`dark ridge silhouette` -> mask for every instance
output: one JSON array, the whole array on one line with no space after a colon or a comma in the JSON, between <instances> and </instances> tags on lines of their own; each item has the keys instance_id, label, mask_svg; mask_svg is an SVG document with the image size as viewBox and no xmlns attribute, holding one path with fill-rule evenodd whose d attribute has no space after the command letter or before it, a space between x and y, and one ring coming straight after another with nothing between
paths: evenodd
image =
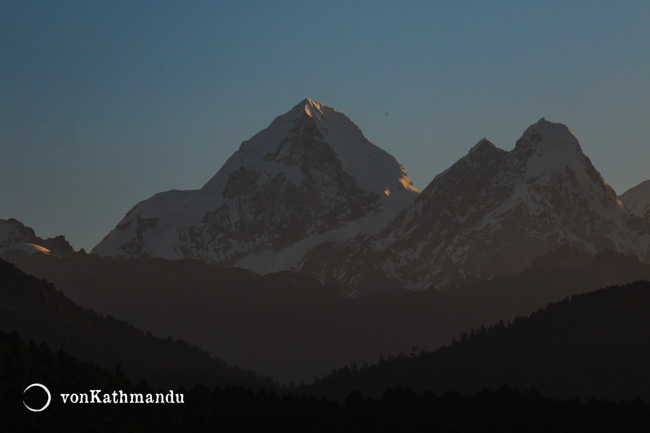
<instances>
[{"instance_id":1,"label":"dark ridge silhouette","mask_svg":"<svg viewBox=\"0 0 650 433\"><path fill-rule=\"evenodd\" d=\"M147 407L134 408L130 407L107 405L98 410L95 405L63 405L59 393L87 393L90 389L113 390L122 390L126 392L146 392L150 389L144 384L137 387L132 386L119 366L110 371L81 361L62 352L54 353L44 344L38 345L31 340L28 345L15 333L8 334L0 331L0 401L2 405L2 416L0 416L0 430L6 432L42 432L63 431L70 432L93 431L130 431L134 432L151 431L143 424L151 415ZM52 398L49 407L40 413L31 413L23 406L23 401L31 407L40 408L46 403L45 393L35 392L24 393L25 388L33 383L44 384L50 391Z\"/></svg>"},{"instance_id":2,"label":"dark ridge silhouette","mask_svg":"<svg viewBox=\"0 0 650 433\"><path fill-rule=\"evenodd\" d=\"M291 381L307 383L347 364L376 362L381 352L386 356L412 353L412 348L431 351L451 342L452 338L469 329L493 325L500 320L508 321L571 295L595 290L610 285L629 283L641 279L650 279L650 265L639 262L638 258L611 252L603 252L593 257L567 244L557 251L534 261L530 268L515 277L499 278L449 290L443 293L431 289L418 292L394 290L345 301L332 289L307 276L285 272L263 276L239 269L227 269L191 260L121 260L82 255L61 259L45 256L12 257L13 262L26 272L51 281L68 297L78 304L124 320L159 337L170 336L197 344L233 364L256 371L287 384ZM55 347L59 347L63 337L57 336Z\"/></svg>"},{"instance_id":3,"label":"dark ridge silhouette","mask_svg":"<svg viewBox=\"0 0 650 433\"><path fill-rule=\"evenodd\" d=\"M309 393L342 399L355 389L365 396L378 397L392 387L409 387L418 392L428 391L439 392L454 391L470 394L485 388L494 389L506 384L524 389L535 388L545 395L563 398L577 398L631 399L635 397L650 398L650 285L647 280L623 286L614 286L552 304L526 318L517 318L508 327L502 322L488 328L483 327L461 334L459 341L435 351L383 359L377 364L360 368L355 365L338 370L304 390Z\"/></svg>"},{"instance_id":4,"label":"dark ridge silhouette","mask_svg":"<svg viewBox=\"0 0 650 433\"><path fill-rule=\"evenodd\" d=\"M109 316L102 317L87 309L78 306L56 290L52 284L25 274L9 263L0 259L0 330L18 332L21 336L46 344L54 350L59 350L108 368L118 364L122 365L127 376L134 381L145 380L156 386L190 386L196 383L203 383L211 386L222 385L239 385L256 388L262 386L273 387L271 379L258 378L254 373L230 366L221 360L210 356L207 352L182 341L157 338L146 334L123 321Z\"/></svg>"},{"instance_id":5,"label":"dark ridge silhouette","mask_svg":"<svg viewBox=\"0 0 650 433\"><path fill-rule=\"evenodd\" d=\"M63 404L60 393L87 393L91 390L99 390L103 393L121 392L128 393L167 393L169 389L154 389L144 383L133 386L118 367L110 371L79 360L61 352L55 354L44 345L26 344L17 334L0 333L0 396L3 412L0 418L0 430L10 432L46 432L57 431L76 432L99 431L149 432L208 431L231 432L258 432L268 430L270 425L281 431L335 432L471 432L488 431L511 432L641 432L650 429L650 407L641 400L613 402L599 400L577 401L562 401L546 397L533 390L524 392L508 387L501 387L495 391L484 390L472 396L462 396L457 393L434 394L430 393L418 394L408 389L390 389L378 399L365 399L356 391L340 403L325 399L293 394L282 395L264 390L252 391L240 387L210 388L198 384L190 389L178 388L173 392L183 394L184 404ZM45 384L53 395L50 406L41 413L30 413L23 405L23 401L34 407L43 407L45 395L22 392L28 385L35 382Z\"/></svg>"}]
</instances>

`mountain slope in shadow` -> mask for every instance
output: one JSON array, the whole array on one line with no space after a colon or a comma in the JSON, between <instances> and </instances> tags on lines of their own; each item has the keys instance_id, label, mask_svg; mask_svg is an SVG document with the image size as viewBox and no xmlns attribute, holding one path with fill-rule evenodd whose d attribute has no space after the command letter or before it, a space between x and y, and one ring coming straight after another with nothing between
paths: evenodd
<instances>
[{"instance_id":1,"label":"mountain slope in shadow","mask_svg":"<svg viewBox=\"0 0 650 433\"><path fill-rule=\"evenodd\" d=\"M110 317L102 317L90 310L78 306L46 281L37 279L20 271L10 263L0 260L0 329L6 332L15 331L24 338L46 344L54 350L60 350L109 369L119 365L134 382L145 380L155 386L188 386L198 383L217 385L238 385L254 387L273 386L270 381L257 378L255 374L228 365L220 359L213 358L205 351L181 341L157 338L146 334L121 320Z\"/></svg>"}]
</instances>

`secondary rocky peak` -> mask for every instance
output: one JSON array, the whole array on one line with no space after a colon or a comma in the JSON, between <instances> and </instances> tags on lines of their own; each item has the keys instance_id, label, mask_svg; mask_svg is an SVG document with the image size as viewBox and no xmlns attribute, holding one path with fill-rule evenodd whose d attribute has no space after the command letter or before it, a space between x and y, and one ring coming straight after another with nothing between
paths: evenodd
<instances>
[{"instance_id":1,"label":"secondary rocky peak","mask_svg":"<svg viewBox=\"0 0 650 433\"><path fill-rule=\"evenodd\" d=\"M15 248L21 249L30 252L46 250L49 254L49 250L55 251L58 254L63 254L74 253L74 249L64 236L57 236L53 238L44 239L36 235L35 231L30 227L26 226L21 222L13 218L6 220L0 218L0 253ZM25 249L26 244L29 248Z\"/></svg>"},{"instance_id":2,"label":"secondary rocky peak","mask_svg":"<svg viewBox=\"0 0 650 433\"><path fill-rule=\"evenodd\" d=\"M527 171L530 176L538 176L564 169L567 165L583 167L590 164L582 151L577 139L569 128L565 124L550 122L543 117L527 128L517 142L514 149L508 152L498 148L486 138L482 139L470 149L463 163L475 164L479 162L483 163L493 160L502 160L508 166L515 170L521 169Z\"/></svg>"},{"instance_id":3,"label":"secondary rocky peak","mask_svg":"<svg viewBox=\"0 0 650 433\"><path fill-rule=\"evenodd\" d=\"M551 122L542 117L538 122L528 127L525 131L522 136L517 142L516 147L541 148L541 146L548 147L567 146L580 149L577 139L569 128L565 124Z\"/></svg>"},{"instance_id":4,"label":"secondary rocky peak","mask_svg":"<svg viewBox=\"0 0 650 433\"><path fill-rule=\"evenodd\" d=\"M570 129L563 124L550 122L543 118L536 123L527 128L513 150L508 154L509 166L523 171L527 180L546 177L564 171L569 168L574 172L580 172L587 171L594 180L600 176L593 167L588 157L584 154L578 141Z\"/></svg>"},{"instance_id":5,"label":"secondary rocky peak","mask_svg":"<svg viewBox=\"0 0 650 433\"><path fill-rule=\"evenodd\" d=\"M535 258L548 253L565 244L593 253L607 249L648 257L647 244L650 234L638 220L633 221L618 202L614 193L580 149L577 139L566 126L543 119L527 128L514 150L504 151L483 138L462 158L434 179L422 192L416 201L399 215L380 239L373 242L374 250L367 252L365 245L345 253L346 257L363 257L338 272L348 278L356 272L359 277L356 288L361 292L374 290L378 276L385 276L385 285L419 289L433 286L443 289L489 277L518 273Z\"/></svg>"},{"instance_id":6,"label":"secondary rocky peak","mask_svg":"<svg viewBox=\"0 0 650 433\"><path fill-rule=\"evenodd\" d=\"M481 155L489 153L500 150L492 143L486 138L483 138L469 150L468 155L477 154Z\"/></svg>"},{"instance_id":7,"label":"secondary rocky peak","mask_svg":"<svg viewBox=\"0 0 650 433\"><path fill-rule=\"evenodd\" d=\"M24 225L19 221L13 218L6 220L0 219L0 247L5 247L15 242L28 242L32 243L36 241L37 237L33 229Z\"/></svg>"}]
</instances>

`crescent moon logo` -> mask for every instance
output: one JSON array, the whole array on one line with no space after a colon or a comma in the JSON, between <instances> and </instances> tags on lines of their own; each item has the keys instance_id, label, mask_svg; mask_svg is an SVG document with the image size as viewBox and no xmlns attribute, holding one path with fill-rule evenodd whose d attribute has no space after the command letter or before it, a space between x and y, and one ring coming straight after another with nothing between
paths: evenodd
<instances>
[{"instance_id":1,"label":"crescent moon logo","mask_svg":"<svg viewBox=\"0 0 650 433\"><path fill-rule=\"evenodd\" d=\"M42 389L46 392L47 396L47 401L43 407L39 409L34 409L29 406L23 401L24 406L29 410L33 412L39 412L43 411L50 405L51 401L51 395L47 387L43 385L38 383L35 383L30 385L25 389L23 393L27 392L30 388L34 387L38 387Z\"/></svg>"}]
</instances>

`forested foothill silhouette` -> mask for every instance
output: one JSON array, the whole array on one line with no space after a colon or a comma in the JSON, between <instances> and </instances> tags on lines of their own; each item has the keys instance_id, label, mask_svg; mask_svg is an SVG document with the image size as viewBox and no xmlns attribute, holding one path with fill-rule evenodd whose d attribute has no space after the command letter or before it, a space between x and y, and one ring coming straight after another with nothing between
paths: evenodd
<instances>
[{"instance_id":1,"label":"forested foothill silhouette","mask_svg":"<svg viewBox=\"0 0 650 433\"><path fill-rule=\"evenodd\" d=\"M557 431L561 432L646 431L650 428L650 407L637 394L647 399L650 326L650 283L643 281L623 287L612 287L558 302L523 319L461 334L455 344L437 351L403 356L387 356L379 365L344 368L307 388L271 388L273 382L227 367L228 381L205 373L215 365L208 355L184 343L149 337L120 321L101 317L72 303L50 284L22 273L10 264L0 261L3 331L8 320L29 337L54 335L47 344L25 343L17 334L0 333L0 386L4 411L1 423L3 431L90 431L100 425L110 431L202 431L208 427L226 431L259 431L272 425L288 431ZM56 392L86 392L91 389L156 392L161 390L156 373L177 371L160 360L170 359L168 344L176 348L176 365L182 366L176 380L190 379L187 368L206 379L205 384L175 389L186 396L184 405L79 405L71 407L56 400L46 412L32 415L22 404L24 388L32 383L45 383ZM77 343L90 353L94 365L71 357ZM289 276L282 273L269 278L282 286ZM148 369L152 382L143 382L137 373ZM152 362L141 364L132 360L142 357ZM223 386L210 385L210 377ZM81 350L75 356L89 356Z\"/></svg>"},{"instance_id":2,"label":"forested foothill silhouette","mask_svg":"<svg viewBox=\"0 0 650 433\"><path fill-rule=\"evenodd\" d=\"M434 394L430 392L419 395L408 389L390 389L379 399L364 399L358 392L352 393L341 403L318 397L291 394L285 395L263 390L253 391L239 387L213 388L197 385L190 389L180 388L174 390L184 396L184 404L63 404L59 393L80 393L95 389L107 392L118 390L128 393L149 393L162 391L143 383L133 386L118 368L108 370L83 362L62 352L54 353L44 344L26 343L17 335L0 332L0 397L3 412L0 418L0 431L65 432L111 431L140 432L193 432L213 430L223 432L263 432L271 426L282 431L336 432L471 432L492 431L515 432L641 432L650 429L650 408L640 399L620 402L567 400L563 401L545 397L535 391L523 392L507 387L466 396L456 393ZM30 413L23 405L23 399L40 408L37 396L23 394L26 385L37 381L47 385L53 397L50 406L41 413Z\"/></svg>"},{"instance_id":3,"label":"forested foothill silhouette","mask_svg":"<svg viewBox=\"0 0 650 433\"><path fill-rule=\"evenodd\" d=\"M438 392L454 391L471 394L486 388L494 390L505 384L523 389L535 388L543 394L560 398L632 399L636 397L650 398L650 285L647 280L623 286L613 286L554 303L524 318L518 318L508 324L501 322L488 328L482 327L463 333L450 345L433 352L422 352L408 356L388 357L373 365L358 367L354 365L340 369L305 389L308 393L342 399L354 390L365 396L378 397L392 387L408 387L417 392L431 391Z\"/></svg>"}]
</instances>

